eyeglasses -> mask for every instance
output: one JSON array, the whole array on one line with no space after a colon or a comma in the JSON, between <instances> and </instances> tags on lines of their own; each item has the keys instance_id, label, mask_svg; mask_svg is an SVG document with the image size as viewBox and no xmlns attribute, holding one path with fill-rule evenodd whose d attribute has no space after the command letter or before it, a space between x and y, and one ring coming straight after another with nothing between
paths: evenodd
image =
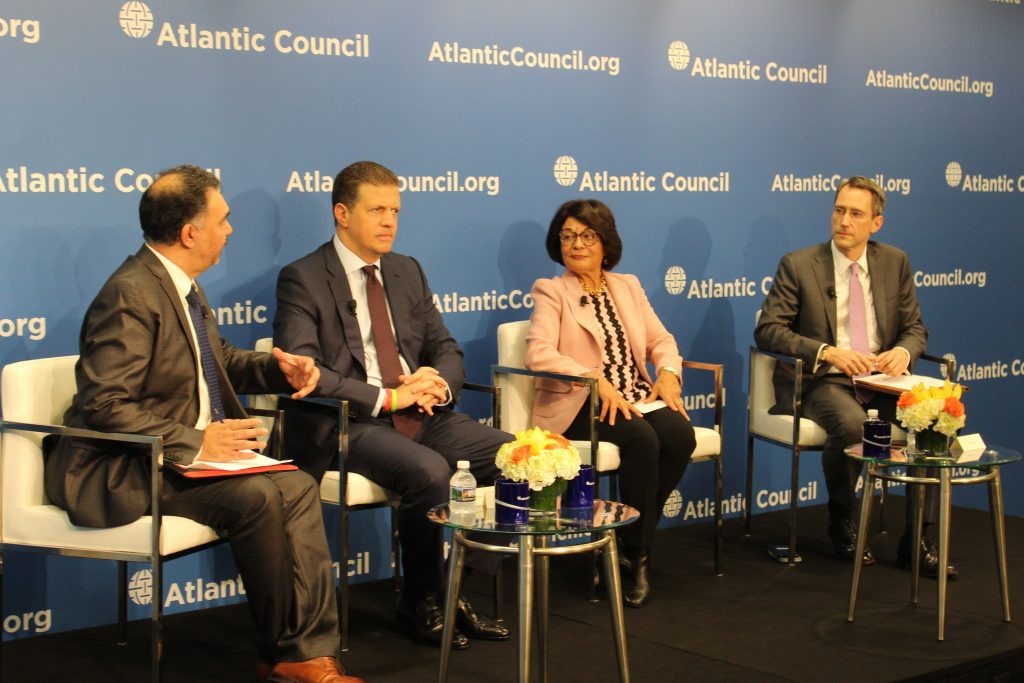
<instances>
[{"instance_id":1,"label":"eyeglasses","mask_svg":"<svg viewBox=\"0 0 1024 683\"><path fill-rule=\"evenodd\" d=\"M593 230L589 229L580 233L576 233L570 230L564 230L559 233L559 239L562 245L569 247L575 243L577 238L586 246L593 246L599 239L598 233Z\"/></svg>"}]
</instances>

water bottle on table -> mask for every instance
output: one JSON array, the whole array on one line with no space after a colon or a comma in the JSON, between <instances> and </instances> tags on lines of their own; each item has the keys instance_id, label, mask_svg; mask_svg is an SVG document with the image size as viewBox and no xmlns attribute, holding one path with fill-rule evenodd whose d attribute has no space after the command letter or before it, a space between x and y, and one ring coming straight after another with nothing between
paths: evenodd
<instances>
[{"instance_id":1,"label":"water bottle on table","mask_svg":"<svg viewBox=\"0 0 1024 683\"><path fill-rule=\"evenodd\" d=\"M891 424L887 421L879 418L877 409L868 409L867 414L867 419L863 424L863 456L870 458L890 458L891 434Z\"/></svg>"},{"instance_id":2,"label":"water bottle on table","mask_svg":"<svg viewBox=\"0 0 1024 683\"><path fill-rule=\"evenodd\" d=\"M450 493L449 508L450 518L454 523L469 525L473 523L476 517L476 481L469 469L469 461L460 459L457 463L457 469L450 481Z\"/></svg>"}]
</instances>

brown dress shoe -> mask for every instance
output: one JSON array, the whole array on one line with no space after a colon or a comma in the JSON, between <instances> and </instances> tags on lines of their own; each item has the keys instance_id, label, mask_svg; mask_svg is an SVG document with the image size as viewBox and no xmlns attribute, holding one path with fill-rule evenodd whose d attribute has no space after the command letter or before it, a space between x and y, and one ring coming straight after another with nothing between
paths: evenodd
<instances>
[{"instance_id":1,"label":"brown dress shoe","mask_svg":"<svg viewBox=\"0 0 1024 683\"><path fill-rule=\"evenodd\" d=\"M367 683L362 678L345 675L342 667L336 658L324 656L302 662L279 662L274 665L267 681L275 683Z\"/></svg>"}]
</instances>

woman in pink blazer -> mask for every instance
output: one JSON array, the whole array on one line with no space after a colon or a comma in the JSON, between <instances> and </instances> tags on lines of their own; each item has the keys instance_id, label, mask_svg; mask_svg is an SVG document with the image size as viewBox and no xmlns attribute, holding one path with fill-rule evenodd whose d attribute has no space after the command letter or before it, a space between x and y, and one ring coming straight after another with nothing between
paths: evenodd
<instances>
[{"instance_id":1,"label":"woman in pink blazer","mask_svg":"<svg viewBox=\"0 0 1024 683\"><path fill-rule=\"evenodd\" d=\"M640 522L624 527L619 535L632 568L624 593L625 604L640 608L649 599L649 554L663 505L681 478L695 447L694 431L681 401L681 357L674 339L657 318L636 276L608 272L620 261L622 246L611 210L599 200L573 200L561 205L551 222L545 244L552 259L567 268L560 277L537 280L532 291L534 305L525 361L528 369L597 378L601 405L597 428L600 440L616 443L620 449L620 488L622 501L640 510ZM534 424L574 439L589 439L588 391L584 386L539 379L534 409ZM657 369L653 378L648 370L648 362Z\"/></svg>"}]
</instances>

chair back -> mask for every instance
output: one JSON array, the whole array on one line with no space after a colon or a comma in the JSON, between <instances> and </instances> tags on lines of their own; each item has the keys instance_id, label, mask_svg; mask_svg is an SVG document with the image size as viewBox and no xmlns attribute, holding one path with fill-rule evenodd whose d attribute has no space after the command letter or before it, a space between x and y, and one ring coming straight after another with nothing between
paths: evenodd
<instances>
[{"instance_id":1,"label":"chair back","mask_svg":"<svg viewBox=\"0 0 1024 683\"><path fill-rule=\"evenodd\" d=\"M15 362L4 367L0 381L0 401L3 407L3 419L7 421L39 424L60 425L76 391L75 368L78 355ZM44 464L41 456L43 434L34 432L14 432L4 431L0 458L0 485L2 489L2 520L4 538L8 526L17 522L18 510L28 506L48 505L44 487Z\"/></svg>"},{"instance_id":2,"label":"chair back","mask_svg":"<svg viewBox=\"0 0 1024 683\"><path fill-rule=\"evenodd\" d=\"M756 432L761 420L767 418L769 409L773 407L775 403L773 376L776 360L769 356L755 352L751 356L749 398L750 426Z\"/></svg>"},{"instance_id":3,"label":"chair back","mask_svg":"<svg viewBox=\"0 0 1024 683\"><path fill-rule=\"evenodd\" d=\"M501 391L500 427L507 432L515 432L528 429L532 424L535 390L533 377L501 374L494 378L495 384ZM530 328L530 321L526 320L500 324L497 329L498 365L516 368L525 368L526 339Z\"/></svg>"}]
</instances>

